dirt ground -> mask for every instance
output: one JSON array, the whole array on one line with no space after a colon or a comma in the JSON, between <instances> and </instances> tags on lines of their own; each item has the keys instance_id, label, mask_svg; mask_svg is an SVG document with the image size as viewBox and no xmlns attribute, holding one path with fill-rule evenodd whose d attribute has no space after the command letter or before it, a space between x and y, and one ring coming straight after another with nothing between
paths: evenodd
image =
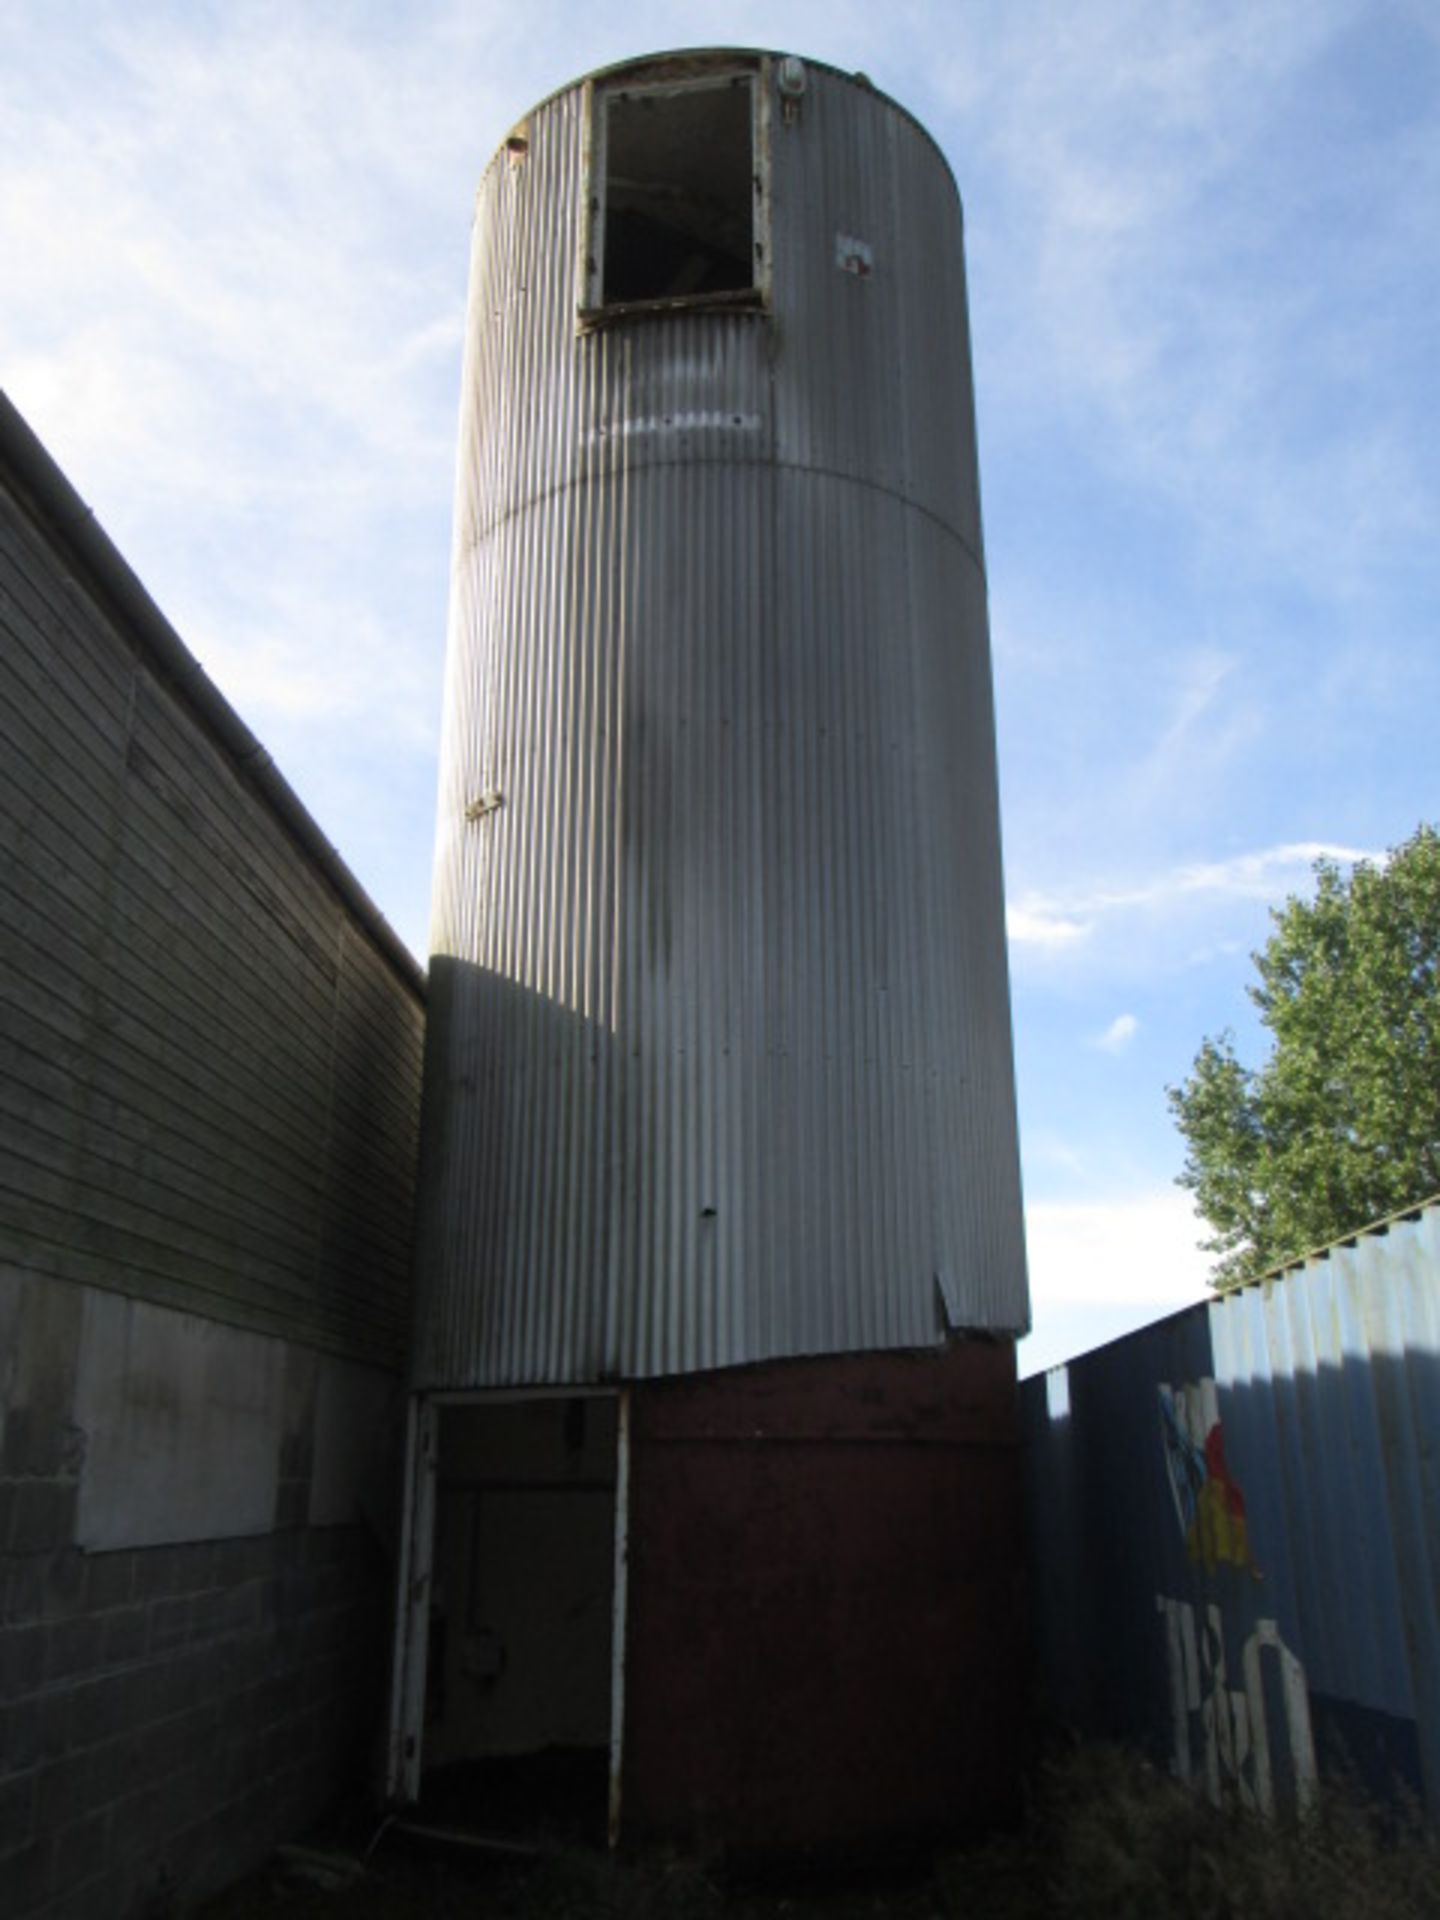
<instances>
[{"instance_id":1,"label":"dirt ground","mask_svg":"<svg viewBox=\"0 0 1440 1920\"><path fill-rule=\"evenodd\" d=\"M630 1920L870 1920L881 1914L901 1920L947 1920L961 1910L948 1895L947 1863L912 1857L885 1866L776 1881L741 1880L713 1865L652 1850L631 1856L611 1854L605 1846L606 1756L552 1753L522 1761L471 1763L428 1777L423 1809L387 1821L362 1808L341 1812L298 1848L283 1849L265 1871L204 1909L203 1920L466 1920Z\"/></svg>"},{"instance_id":2,"label":"dirt ground","mask_svg":"<svg viewBox=\"0 0 1440 1920\"><path fill-rule=\"evenodd\" d=\"M422 1809L385 1821L366 1809L342 1810L301 1847L282 1850L266 1870L204 1910L203 1920L467 1920L630 1920L868 1920L883 1913L901 1920L931 1920L954 1913L932 1860L910 1858L880 1869L784 1881L740 1881L715 1866L651 1850L632 1856L610 1854L604 1842L608 1768L605 1755L551 1753L526 1760L463 1765L428 1777Z\"/></svg>"},{"instance_id":3,"label":"dirt ground","mask_svg":"<svg viewBox=\"0 0 1440 1920\"><path fill-rule=\"evenodd\" d=\"M501 1821L488 1837L510 1845L487 1847L408 1832L403 1822L356 1815L311 1837L308 1849L284 1849L265 1871L206 1907L199 1920L1264 1920L1440 1920L1440 1839L1417 1808L1374 1807L1348 1792L1327 1789L1304 1818L1272 1822L1232 1804L1214 1809L1132 1754L1097 1746L1048 1760L1034 1773L1023 1827L976 1847L890 1864L887 1870L764 1882L738 1880L710 1864L651 1852L630 1858L608 1854L593 1828L593 1795L584 1791L585 1820L533 1821L533 1804L487 1802ZM446 1808L429 1811L438 1826Z\"/></svg>"},{"instance_id":4,"label":"dirt ground","mask_svg":"<svg viewBox=\"0 0 1440 1920\"><path fill-rule=\"evenodd\" d=\"M375 1849L363 1875L330 1891L305 1882L302 1868L281 1863L205 1909L204 1920L422 1920L631 1920L822 1920L871 1920L882 1915L898 1920L944 1920L957 1911L928 1867L852 1885L731 1885L693 1863L655 1857L629 1862L587 1849L572 1848L531 1860L476 1853L388 1834Z\"/></svg>"}]
</instances>

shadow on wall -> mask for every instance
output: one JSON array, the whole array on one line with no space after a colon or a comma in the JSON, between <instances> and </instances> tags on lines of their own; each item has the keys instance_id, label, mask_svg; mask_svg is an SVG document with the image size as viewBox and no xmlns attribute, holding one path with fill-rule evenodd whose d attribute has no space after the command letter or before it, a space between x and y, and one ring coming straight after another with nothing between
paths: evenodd
<instances>
[{"instance_id":1,"label":"shadow on wall","mask_svg":"<svg viewBox=\"0 0 1440 1920\"><path fill-rule=\"evenodd\" d=\"M420 1387L606 1379L606 1229L613 1136L623 1128L623 1088L615 1085L615 1041L602 1024L487 968L438 955L431 962L422 1109L412 1379Z\"/></svg>"},{"instance_id":2,"label":"shadow on wall","mask_svg":"<svg viewBox=\"0 0 1440 1920\"><path fill-rule=\"evenodd\" d=\"M573 980L536 988L465 960L437 955L430 972L418 1211L413 1384L425 1389L586 1383L694 1371L792 1355L927 1348L977 1327L1001 1333L1023 1312L1023 1268L1005 1180L972 1173L956 1139L931 1134L935 1089L898 1036L907 1023L895 991L870 1028L858 1019L840 1036L834 1021L834 980L811 987L805 968L777 960L777 979L718 989L723 964L667 963L657 951L626 1002L575 1012ZM961 1172L947 1183L936 1170L952 1150Z\"/></svg>"}]
</instances>

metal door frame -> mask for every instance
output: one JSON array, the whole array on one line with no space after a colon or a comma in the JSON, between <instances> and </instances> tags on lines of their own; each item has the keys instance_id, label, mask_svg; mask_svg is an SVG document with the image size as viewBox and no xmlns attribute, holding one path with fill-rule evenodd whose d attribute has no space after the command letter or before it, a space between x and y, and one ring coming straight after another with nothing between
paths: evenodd
<instances>
[{"instance_id":1,"label":"metal door frame","mask_svg":"<svg viewBox=\"0 0 1440 1920\"><path fill-rule=\"evenodd\" d=\"M422 1769L429 1631L436 1519L440 1414L444 1408L525 1403L549 1399L618 1399L614 1546L612 1572L611 1707L607 1832L610 1846L617 1845L620 1827L628 1561L628 1522L630 1394L625 1388L566 1386L411 1394L408 1404L403 1508L397 1572L395 1624L387 1734L385 1796L389 1805L412 1805L419 1799Z\"/></svg>"}]
</instances>

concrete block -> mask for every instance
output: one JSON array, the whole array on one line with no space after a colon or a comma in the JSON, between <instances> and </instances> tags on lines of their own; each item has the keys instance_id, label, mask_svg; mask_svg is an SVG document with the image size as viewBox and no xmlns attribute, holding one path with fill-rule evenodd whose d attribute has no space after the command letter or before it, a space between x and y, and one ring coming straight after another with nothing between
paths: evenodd
<instances>
[{"instance_id":1,"label":"concrete block","mask_svg":"<svg viewBox=\"0 0 1440 1920\"><path fill-rule=\"evenodd\" d=\"M35 1556L17 1556L0 1554L0 1624L28 1623L39 1619L43 1611L45 1587L45 1563Z\"/></svg>"},{"instance_id":2,"label":"concrete block","mask_svg":"<svg viewBox=\"0 0 1440 1920\"><path fill-rule=\"evenodd\" d=\"M53 1461L40 1466L34 1463L42 1451L34 1442L39 1421L36 1412L28 1407L14 1406L6 1412L0 1432L0 1468L8 1475L16 1478L55 1473L57 1469Z\"/></svg>"},{"instance_id":3,"label":"concrete block","mask_svg":"<svg viewBox=\"0 0 1440 1920\"><path fill-rule=\"evenodd\" d=\"M274 1560L274 1535L262 1535L253 1537L228 1539L214 1543L211 1584L222 1587L231 1587L241 1582L258 1579L270 1573Z\"/></svg>"},{"instance_id":4,"label":"concrete block","mask_svg":"<svg viewBox=\"0 0 1440 1920\"><path fill-rule=\"evenodd\" d=\"M85 1805L85 1811L112 1804L134 1791L137 1784L135 1776L136 1756L141 1735L130 1725L119 1736L86 1750L90 1765L89 1798Z\"/></svg>"},{"instance_id":5,"label":"concrete block","mask_svg":"<svg viewBox=\"0 0 1440 1920\"><path fill-rule=\"evenodd\" d=\"M124 1665L143 1658L147 1650L150 1627L150 1612L140 1605L114 1611L101 1617L104 1633L104 1659L108 1665Z\"/></svg>"},{"instance_id":6,"label":"concrete block","mask_svg":"<svg viewBox=\"0 0 1440 1920\"><path fill-rule=\"evenodd\" d=\"M33 1776L37 1783L37 1826L39 1831L51 1833L77 1820L90 1810L98 1797L92 1785L95 1757L100 1750L92 1748L60 1756L37 1769Z\"/></svg>"},{"instance_id":7,"label":"concrete block","mask_svg":"<svg viewBox=\"0 0 1440 1920\"><path fill-rule=\"evenodd\" d=\"M151 1784L163 1779L183 1764L187 1751L186 1715L180 1714L166 1717L139 1731L134 1738L131 1783L132 1788Z\"/></svg>"},{"instance_id":8,"label":"concrete block","mask_svg":"<svg viewBox=\"0 0 1440 1920\"><path fill-rule=\"evenodd\" d=\"M205 1752L193 1751L187 1764L169 1776L165 1784L169 1833L179 1833L208 1817L217 1803L223 1781L224 1755L216 1751L213 1742Z\"/></svg>"},{"instance_id":9,"label":"concrete block","mask_svg":"<svg viewBox=\"0 0 1440 1920\"><path fill-rule=\"evenodd\" d=\"M193 1596L185 1595L156 1601L150 1609L150 1621L148 1650L151 1657L173 1651L185 1645L191 1639L195 1604Z\"/></svg>"},{"instance_id":10,"label":"concrete block","mask_svg":"<svg viewBox=\"0 0 1440 1920\"><path fill-rule=\"evenodd\" d=\"M48 1684L89 1674L102 1664L104 1659L104 1627L99 1618L88 1614L79 1614L70 1619L54 1623L47 1631L48 1637L45 1660L45 1679Z\"/></svg>"},{"instance_id":11,"label":"concrete block","mask_svg":"<svg viewBox=\"0 0 1440 1920\"><path fill-rule=\"evenodd\" d=\"M58 1899L84 1883L98 1878L106 1869L108 1852L109 1810L94 1814L59 1831L56 1837L55 1854L51 1872L51 1899Z\"/></svg>"},{"instance_id":12,"label":"concrete block","mask_svg":"<svg viewBox=\"0 0 1440 1920\"><path fill-rule=\"evenodd\" d=\"M37 1774L32 1771L0 1783L0 1857L18 1851L35 1836L37 1807ZM3 1884L3 1867L0 1867L0 1884Z\"/></svg>"},{"instance_id":13,"label":"concrete block","mask_svg":"<svg viewBox=\"0 0 1440 1920\"><path fill-rule=\"evenodd\" d=\"M257 1581L249 1581L231 1588L221 1590L224 1595L224 1605L222 1611L222 1630L233 1634L250 1634L258 1631L261 1615L261 1584Z\"/></svg>"},{"instance_id":14,"label":"concrete block","mask_svg":"<svg viewBox=\"0 0 1440 1920\"><path fill-rule=\"evenodd\" d=\"M43 1617L51 1620L69 1617L81 1610L85 1604L86 1571L85 1557L77 1548L69 1547L46 1556L42 1564L42 1590L41 1610Z\"/></svg>"},{"instance_id":15,"label":"concrete block","mask_svg":"<svg viewBox=\"0 0 1440 1920\"><path fill-rule=\"evenodd\" d=\"M70 1420L84 1307L84 1290L46 1276L6 1276L0 1279L0 1353L0 1410L4 1416L7 1447L12 1418L18 1411L30 1414L38 1431ZM16 1424L17 1445L31 1445L31 1435L20 1441L21 1424Z\"/></svg>"},{"instance_id":16,"label":"concrete block","mask_svg":"<svg viewBox=\"0 0 1440 1920\"><path fill-rule=\"evenodd\" d=\"M69 1694L68 1745L76 1750L130 1733L133 1725L133 1713L141 1698L135 1682L145 1676L128 1673L106 1676L74 1685Z\"/></svg>"},{"instance_id":17,"label":"concrete block","mask_svg":"<svg viewBox=\"0 0 1440 1920\"><path fill-rule=\"evenodd\" d=\"M225 1686L228 1698L240 1698L260 1682L273 1674L277 1663L273 1644L268 1637L257 1632L231 1641L223 1646Z\"/></svg>"},{"instance_id":18,"label":"concrete block","mask_svg":"<svg viewBox=\"0 0 1440 1920\"><path fill-rule=\"evenodd\" d=\"M0 1629L0 1704L39 1690L44 1678L47 1629L39 1625Z\"/></svg>"},{"instance_id":19,"label":"concrete block","mask_svg":"<svg viewBox=\"0 0 1440 1920\"><path fill-rule=\"evenodd\" d=\"M221 1715L215 1702L205 1702L189 1711L171 1715L144 1728L136 1737L131 1785L149 1784L180 1773L189 1773L213 1754L221 1736Z\"/></svg>"},{"instance_id":20,"label":"concrete block","mask_svg":"<svg viewBox=\"0 0 1440 1920\"><path fill-rule=\"evenodd\" d=\"M37 1693L9 1703L0 1715L0 1778L44 1764L63 1755L69 1748L70 1693L67 1688L48 1693Z\"/></svg>"},{"instance_id":21,"label":"concrete block","mask_svg":"<svg viewBox=\"0 0 1440 1920\"><path fill-rule=\"evenodd\" d=\"M258 1744L260 1772L267 1778L278 1778L286 1767L294 1764L303 1754L308 1738L308 1732L303 1721L292 1717L272 1727L262 1735Z\"/></svg>"},{"instance_id":22,"label":"concrete block","mask_svg":"<svg viewBox=\"0 0 1440 1920\"><path fill-rule=\"evenodd\" d=\"M176 1653L157 1670L150 1672L151 1690L151 1709L147 1718L153 1719L184 1712L217 1697L217 1661L212 1650L188 1649Z\"/></svg>"},{"instance_id":23,"label":"concrete block","mask_svg":"<svg viewBox=\"0 0 1440 1920\"><path fill-rule=\"evenodd\" d=\"M217 1587L195 1595L189 1602L191 1609L191 1637L198 1643L215 1637L227 1629L229 1590Z\"/></svg>"},{"instance_id":24,"label":"concrete block","mask_svg":"<svg viewBox=\"0 0 1440 1920\"><path fill-rule=\"evenodd\" d=\"M84 1602L87 1610L98 1612L125 1606L133 1596L135 1555L126 1551L86 1555Z\"/></svg>"},{"instance_id":25,"label":"concrete block","mask_svg":"<svg viewBox=\"0 0 1440 1920\"><path fill-rule=\"evenodd\" d=\"M52 1836L46 1835L31 1842L13 1854L0 1858L0 1883L5 1889L7 1920L27 1920L28 1916L38 1913L51 1892L51 1869L54 1847Z\"/></svg>"},{"instance_id":26,"label":"concrete block","mask_svg":"<svg viewBox=\"0 0 1440 1920\"><path fill-rule=\"evenodd\" d=\"M135 1911L123 1887L108 1868L45 1907L44 1920L99 1920L114 1913ZM148 1907L142 1911L153 1912L165 1910Z\"/></svg>"},{"instance_id":27,"label":"concrete block","mask_svg":"<svg viewBox=\"0 0 1440 1920\"><path fill-rule=\"evenodd\" d=\"M164 1786L148 1783L113 1804L111 1811L113 1829L112 1866L119 1874L134 1873L139 1862L151 1860L169 1826L169 1809Z\"/></svg>"},{"instance_id":28,"label":"concrete block","mask_svg":"<svg viewBox=\"0 0 1440 1920\"><path fill-rule=\"evenodd\" d=\"M30 1277L15 1268L0 1266L0 1415L19 1403L22 1311Z\"/></svg>"},{"instance_id":29,"label":"concrete block","mask_svg":"<svg viewBox=\"0 0 1440 1920\"><path fill-rule=\"evenodd\" d=\"M0 1779L36 1764L37 1742L36 1735L40 1714L40 1700L33 1696L28 1698L8 1701L0 1718Z\"/></svg>"},{"instance_id":30,"label":"concrete block","mask_svg":"<svg viewBox=\"0 0 1440 1920\"><path fill-rule=\"evenodd\" d=\"M41 1553L69 1546L74 1538L77 1492L74 1482L55 1480L22 1480L14 1483L14 1495L11 1507L8 1541L9 1551L16 1553Z\"/></svg>"},{"instance_id":31,"label":"concrete block","mask_svg":"<svg viewBox=\"0 0 1440 1920\"><path fill-rule=\"evenodd\" d=\"M42 1406L12 1406L5 1415L0 1451L0 1467L7 1474L19 1477L76 1477L84 1463L85 1435L68 1419L68 1410Z\"/></svg>"},{"instance_id":32,"label":"concrete block","mask_svg":"<svg viewBox=\"0 0 1440 1920\"><path fill-rule=\"evenodd\" d=\"M78 1515L79 1541L91 1549L154 1545L268 1531L274 1513L284 1409L285 1342L93 1289L86 1294L74 1417L88 1438Z\"/></svg>"},{"instance_id":33,"label":"concrete block","mask_svg":"<svg viewBox=\"0 0 1440 1920\"><path fill-rule=\"evenodd\" d=\"M253 1783L258 1765L258 1732L252 1728L226 1725L225 1734L225 1753L226 1765L224 1793L227 1804L244 1798Z\"/></svg>"},{"instance_id":34,"label":"concrete block","mask_svg":"<svg viewBox=\"0 0 1440 1920\"><path fill-rule=\"evenodd\" d=\"M156 1600L169 1596L190 1595L218 1584L215 1575L215 1545L209 1542L194 1542L155 1548L135 1554L134 1586L136 1600Z\"/></svg>"},{"instance_id":35,"label":"concrete block","mask_svg":"<svg viewBox=\"0 0 1440 1920\"><path fill-rule=\"evenodd\" d=\"M254 1728L262 1729L281 1720L292 1707L294 1697L292 1681L282 1675L263 1679L249 1691L246 1718Z\"/></svg>"}]
</instances>

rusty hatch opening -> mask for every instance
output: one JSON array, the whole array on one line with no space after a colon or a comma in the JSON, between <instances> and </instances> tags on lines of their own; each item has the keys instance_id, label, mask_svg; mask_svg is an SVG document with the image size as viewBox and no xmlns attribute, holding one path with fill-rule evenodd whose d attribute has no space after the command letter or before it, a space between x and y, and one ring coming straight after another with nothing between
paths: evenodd
<instances>
[{"instance_id":1,"label":"rusty hatch opening","mask_svg":"<svg viewBox=\"0 0 1440 1920\"><path fill-rule=\"evenodd\" d=\"M601 183L601 305L606 307L749 292L755 285L753 85L749 76L731 74L717 82L610 90L603 95L603 175Z\"/></svg>"}]
</instances>

